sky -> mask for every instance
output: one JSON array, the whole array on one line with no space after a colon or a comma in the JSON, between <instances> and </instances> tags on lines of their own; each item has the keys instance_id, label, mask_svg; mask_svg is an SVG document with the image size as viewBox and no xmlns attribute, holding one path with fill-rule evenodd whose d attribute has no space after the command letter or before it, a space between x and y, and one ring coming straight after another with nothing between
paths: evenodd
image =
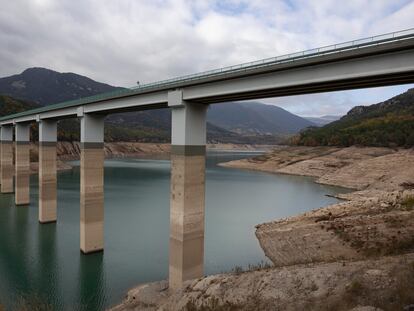
<instances>
[{"instance_id":1,"label":"sky","mask_svg":"<svg viewBox=\"0 0 414 311\"><path fill-rule=\"evenodd\" d=\"M80 1L66 0L2 0L0 14L0 77L16 74L30 67L44 67L62 72L74 72L111 85L130 87L138 82L145 83L303 50L414 27L414 0L349 0L345 1L329 0L224 0L220 1L194 0L84 0ZM275 104L301 116L342 115L355 105L367 105L379 102L405 91L414 85L401 86L265 99L263 103Z\"/></svg>"}]
</instances>

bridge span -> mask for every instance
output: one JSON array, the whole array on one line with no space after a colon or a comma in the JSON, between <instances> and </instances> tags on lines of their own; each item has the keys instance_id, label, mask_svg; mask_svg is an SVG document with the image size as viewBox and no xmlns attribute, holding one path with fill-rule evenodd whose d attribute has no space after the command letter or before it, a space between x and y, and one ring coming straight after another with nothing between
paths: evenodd
<instances>
[{"instance_id":1,"label":"bridge span","mask_svg":"<svg viewBox=\"0 0 414 311\"><path fill-rule=\"evenodd\" d=\"M79 118L81 122L80 235L80 250L85 253L102 251L104 247L104 154L103 150L104 136L104 119L108 114L149 109L170 108L172 113L170 222L170 237L169 282L171 288L179 288L185 280L202 277L204 267L204 219L206 119L208 105L229 101L252 99L402 84L414 82L414 29L401 31L319 48L239 65L142 85L134 88L121 90L48 106L11 115L0 118L0 181L2 193L15 193L15 205L29 205L29 161L30 124L36 121L39 125L39 223L57 222L57 184L56 161L57 121L68 118ZM15 163L13 163L13 148L15 148Z\"/></svg>"}]
</instances>

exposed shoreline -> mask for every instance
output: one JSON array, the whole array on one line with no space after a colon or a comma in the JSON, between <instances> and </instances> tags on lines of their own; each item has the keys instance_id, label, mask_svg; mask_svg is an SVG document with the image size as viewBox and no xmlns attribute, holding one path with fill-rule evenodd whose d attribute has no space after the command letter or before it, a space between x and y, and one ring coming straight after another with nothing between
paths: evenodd
<instances>
[{"instance_id":1,"label":"exposed shoreline","mask_svg":"<svg viewBox=\"0 0 414 311\"><path fill-rule=\"evenodd\" d=\"M410 204L414 194L414 150L397 150L385 148L278 147L273 151L257 157L218 164L225 167L313 177L317 183L345 187L356 191L337 196L347 201L287 218L256 225L256 235L266 256L272 260L274 267L245 272L214 275L188 282L184 290L172 293L165 289L166 282L157 282L139 286L129 292L125 301L113 310L211 310L202 308L214 304L218 310L226 310L226 304L242 310L255 310L246 297L254 298L262 310L301 310L319 306L317 310L329 310L329 306L339 310L349 310L359 305L376 305L388 310L393 310L411 302L410 297L414 296L414 210ZM398 301L380 301L391 295L399 295ZM285 284L288 294L283 291L278 284ZM396 290L398 284L405 284L405 289ZM397 270L406 271L404 276L397 274ZM381 286L383 276L387 286ZM251 288L262 289L256 293ZM398 283L389 283L390 278ZM354 292L363 290L364 294Z\"/></svg>"},{"instance_id":2,"label":"exposed shoreline","mask_svg":"<svg viewBox=\"0 0 414 311\"><path fill-rule=\"evenodd\" d=\"M128 142L118 142L114 143L105 143L104 146L105 159L122 158L144 158L169 159L170 153L170 144L162 143L150 143ZM57 142L57 170L61 171L69 170L73 168L67 161L79 160L81 151L79 142ZM269 145L253 145L245 144L241 145L235 144L207 144L207 151L233 152L237 151L244 152L265 152L271 150L275 146ZM30 152L31 160L31 174L37 173L38 169L38 154L39 152L37 144L32 143Z\"/></svg>"},{"instance_id":3,"label":"exposed shoreline","mask_svg":"<svg viewBox=\"0 0 414 311\"><path fill-rule=\"evenodd\" d=\"M104 144L104 148L105 158L141 157L145 157L152 156L169 158L171 144L165 143L150 143L128 142L112 142ZM241 145L235 144L207 144L207 150L228 151L261 151L265 152L270 150L275 147L271 145L253 145L245 144ZM59 159L64 160L77 160L80 156L80 142L58 142L57 147L57 154ZM33 155L36 156L37 152L37 146L33 144Z\"/></svg>"}]
</instances>

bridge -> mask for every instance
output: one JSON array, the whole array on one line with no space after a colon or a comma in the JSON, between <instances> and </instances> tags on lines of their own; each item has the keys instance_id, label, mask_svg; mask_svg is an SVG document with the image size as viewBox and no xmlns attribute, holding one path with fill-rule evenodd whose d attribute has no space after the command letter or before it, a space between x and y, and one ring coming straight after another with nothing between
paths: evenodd
<instances>
[{"instance_id":1,"label":"bridge","mask_svg":"<svg viewBox=\"0 0 414 311\"><path fill-rule=\"evenodd\" d=\"M0 181L2 193L15 193L15 205L29 205L29 188L30 160L29 155L30 125L36 121L39 125L39 222L43 224L57 221L57 183L56 160L57 121L68 118L79 118L81 123L80 200L80 248L83 253L102 251L104 247L104 154L103 150L104 136L104 119L108 114L149 109L170 108L172 112L171 167L169 288L180 288L185 280L201 277L203 273L204 238L206 114L209 105L229 101L292 95L394 85L414 82L414 28L402 31L376 36L243 64L171 79L30 110L0 118ZM15 163L13 163L13 146L15 146Z\"/></svg>"}]
</instances>

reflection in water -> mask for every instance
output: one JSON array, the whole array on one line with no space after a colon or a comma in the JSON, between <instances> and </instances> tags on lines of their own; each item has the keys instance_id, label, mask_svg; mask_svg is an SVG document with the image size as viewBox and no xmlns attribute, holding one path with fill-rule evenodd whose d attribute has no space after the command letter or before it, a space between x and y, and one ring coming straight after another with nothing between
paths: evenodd
<instances>
[{"instance_id":1,"label":"reflection in water","mask_svg":"<svg viewBox=\"0 0 414 311\"><path fill-rule=\"evenodd\" d=\"M8 307L14 305L19 297L37 297L45 303L53 305L56 310L100 310L120 302L128 289L140 283L165 279L168 273L170 162L165 160L110 160L105 162L105 252L86 255L81 254L79 243L79 168L58 174L58 223L41 225L38 221L38 176L31 176L31 205L24 207L14 207L14 195L0 193L0 303ZM265 221L294 214L335 202L334 198L328 198L324 194L333 194L344 190L315 184L309 179L292 176L281 176L222 168L214 165L219 162L246 157L246 154L226 153L208 153L206 180L205 273L210 274L229 270L236 266L245 266L266 260L254 234L254 225Z\"/></svg>"},{"instance_id":2,"label":"reflection in water","mask_svg":"<svg viewBox=\"0 0 414 311\"><path fill-rule=\"evenodd\" d=\"M61 289L58 275L59 271L56 244L56 233L57 227L55 222L38 226L38 251L37 255L39 259L37 269L37 283L43 290L38 294L41 301L49 305L55 306L59 309L63 309L63 294ZM53 292L53 296L49 294Z\"/></svg>"},{"instance_id":3,"label":"reflection in water","mask_svg":"<svg viewBox=\"0 0 414 311\"><path fill-rule=\"evenodd\" d=\"M0 235L0 256L2 264L0 268L1 274L1 282L2 286L7 286L9 290L5 292L2 290L0 294L1 301L8 302L6 305L11 306L22 299L27 299L29 295L33 295L37 287L34 281L36 268L31 266L32 263L30 251L32 246L30 242L30 233L28 229L29 221L29 209L25 206L14 206L14 194L2 194L0 197L2 224L2 232ZM4 297L4 293L11 296Z\"/></svg>"},{"instance_id":4,"label":"reflection in water","mask_svg":"<svg viewBox=\"0 0 414 311\"><path fill-rule=\"evenodd\" d=\"M15 226L14 217L15 210L10 208L14 202L12 194L4 194L0 195L1 213L1 218L2 222L1 226L2 232L0 235L0 258L1 262L0 269L0 301L12 301L16 299L13 297L9 300L7 296L15 294L16 287L22 277L24 277L24 271L21 270L17 261L22 259L18 258L16 260L11 262L7 259L15 256L13 249L14 241L16 237L12 237Z\"/></svg>"},{"instance_id":5,"label":"reflection in water","mask_svg":"<svg viewBox=\"0 0 414 311\"><path fill-rule=\"evenodd\" d=\"M99 252L86 255L80 253L79 280L80 278L79 298L76 300L80 302L79 310L100 310L104 308L104 303L106 299L105 284L103 268L103 252Z\"/></svg>"}]
</instances>

